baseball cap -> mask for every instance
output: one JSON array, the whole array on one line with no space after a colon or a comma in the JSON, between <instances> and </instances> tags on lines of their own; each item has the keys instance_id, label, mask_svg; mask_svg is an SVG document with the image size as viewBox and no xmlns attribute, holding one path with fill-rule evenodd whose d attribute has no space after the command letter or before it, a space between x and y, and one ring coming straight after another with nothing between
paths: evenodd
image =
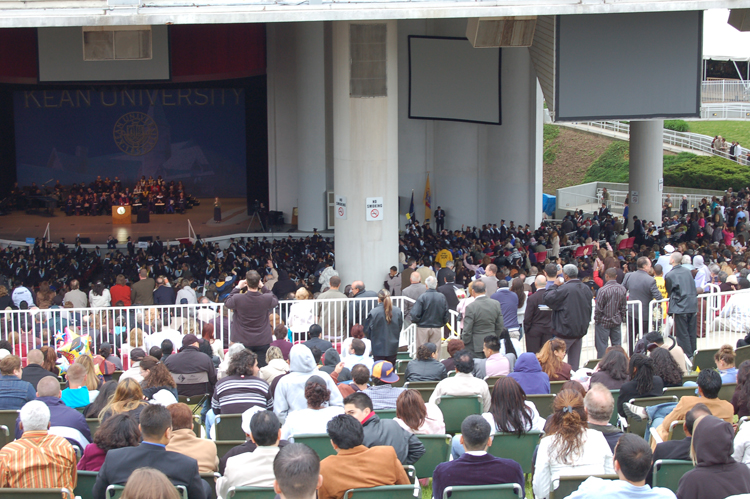
<instances>
[{"instance_id":1,"label":"baseball cap","mask_svg":"<svg viewBox=\"0 0 750 499\"><path fill-rule=\"evenodd\" d=\"M664 247L665 253L669 254L674 252L675 250L675 248L670 244L668 244Z\"/></svg>"},{"instance_id":2,"label":"baseball cap","mask_svg":"<svg viewBox=\"0 0 750 499\"><path fill-rule=\"evenodd\" d=\"M393 366L390 362L386 361L378 361L373 365L372 372L372 376L378 379L383 382L388 383L394 383L399 380L399 376L395 371Z\"/></svg>"},{"instance_id":3,"label":"baseball cap","mask_svg":"<svg viewBox=\"0 0 750 499\"><path fill-rule=\"evenodd\" d=\"M253 406L242 413L241 422L241 428L245 433L246 435L250 435L251 433L250 425L252 418L255 414L264 410L261 406Z\"/></svg>"},{"instance_id":4,"label":"baseball cap","mask_svg":"<svg viewBox=\"0 0 750 499\"><path fill-rule=\"evenodd\" d=\"M183 337L182 342L182 346L185 347L193 344L199 342L198 337L193 334L188 334Z\"/></svg>"},{"instance_id":5,"label":"baseball cap","mask_svg":"<svg viewBox=\"0 0 750 499\"><path fill-rule=\"evenodd\" d=\"M146 355L145 351L141 348L134 348L134 349L130 351L129 356L131 361L139 361L144 359Z\"/></svg>"}]
</instances>

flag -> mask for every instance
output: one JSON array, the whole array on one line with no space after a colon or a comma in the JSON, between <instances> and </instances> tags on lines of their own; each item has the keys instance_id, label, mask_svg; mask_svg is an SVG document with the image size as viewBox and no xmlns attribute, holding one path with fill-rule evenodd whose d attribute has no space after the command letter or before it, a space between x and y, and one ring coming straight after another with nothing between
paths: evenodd
<instances>
[{"instance_id":1,"label":"flag","mask_svg":"<svg viewBox=\"0 0 750 499\"><path fill-rule=\"evenodd\" d=\"M424 220L427 221L431 218L432 214L431 213L431 195L429 175L428 173L426 184L424 196L425 214Z\"/></svg>"},{"instance_id":2,"label":"flag","mask_svg":"<svg viewBox=\"0 0 750 499\"><path fill-rule=\"evenodd\" d=\"M412 189L411 200L409 210L409 211L406 216L408 221L409 219L411 222L415 218L414 214L415 216L414 210L415 212L414 203L414 193Z\"/></svg>"}]
</instances>

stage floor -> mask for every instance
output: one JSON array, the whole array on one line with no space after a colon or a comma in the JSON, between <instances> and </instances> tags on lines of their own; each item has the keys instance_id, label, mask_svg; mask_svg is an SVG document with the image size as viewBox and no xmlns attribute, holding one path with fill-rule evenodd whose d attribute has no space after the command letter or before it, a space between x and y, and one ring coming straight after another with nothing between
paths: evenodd
<instances>
[{"instance_id":1,"label":"stage floor","mask_svg":"<svg viewBox=\"0 0 750 499\"><path fill-rule=\"evenodd\" d=\"M154 236L159 235L162 241L189 237L188 220L196 233L203 239L241 233L247 233L250 217L247 213L245 198L222 199L222 222L216 223L213 219L213 198L200 199L201 204L189 210L184 214L151 214L149 224L137 224L135 214L130 225L113 225L111 215L97 216L67 216L58 208L52 217L41 214L29 215L22 211L16 211L8 215L0 217L0 239L24 242L27 237L42 237L49 222L50 226L50 240L57 244L62 237L70 244L74 242L77 235L90 238L91 243L105 247L108 236L113 235L121 243L126 242L128 235L135 241L141 236ZM288 224L281 227L275 227L276 232L288 231L294 228ZM260 225L254 220L250 231L254 233L260 232Z\"/></svg>"}]
</instances>

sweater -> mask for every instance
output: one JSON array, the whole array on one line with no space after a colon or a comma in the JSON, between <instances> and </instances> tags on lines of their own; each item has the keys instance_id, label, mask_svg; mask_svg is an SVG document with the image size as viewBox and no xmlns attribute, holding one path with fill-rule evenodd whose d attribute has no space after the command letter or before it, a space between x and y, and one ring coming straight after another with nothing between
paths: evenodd
<instances>
[{"instance_id":1,"label":"sweater","mask_svg":"<svg viewBox=\"0 0 750 499\"><path fill-rule=\"evenodd\" d=\"M525 488L525 482L522 467L515 461L510 459L498 458L486 453L482 455L476 455L465 453L459 459L439 464L433 474L433 499L442 499L445 488L450 486L481 485L517 483L523 492Z\"/></svg>"},{"instance_id":2,"label":"sweater","mask_svg":"<svg viewBox=\"0 0 750 499\"><path fill-rule=\"evenodd\" d=\"M87 445L80 460L77 465L77 469L83 471L99 471L104 462L107 452L98 447L95 443Z\"/></svg>"}]
</instances>

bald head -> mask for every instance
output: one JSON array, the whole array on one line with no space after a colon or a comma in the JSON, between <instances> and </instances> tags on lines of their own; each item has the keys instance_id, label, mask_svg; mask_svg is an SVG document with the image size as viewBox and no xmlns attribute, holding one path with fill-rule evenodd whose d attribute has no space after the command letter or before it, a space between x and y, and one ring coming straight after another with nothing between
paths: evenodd
<instances>
[{"instance_id":1,"label":"bald head","mask_svg":"<svg viewBox=\"0 0 750 499\"><path fill-rule=\"evenodd\" d=\"M75 389L79 388L85 384L86 376L87 372L85 367L83 365L73 363L68 369L66 373L70 388Z\"/></svg>"},{"instance_id":2,"label":"bald head","mask_svg":"<svg viewBox=\"0 0 750 499\"><path fill-rule=\"evenodd\" d=\"M679 265L682 263L682 254L679 252L675 252L671 254L670 259L670 264L674 266Z\"/></svg>"},{"instance_id":3,"label":"bald head","mask_svg":"<svg viewBox=\"0 0 750 499\"><path fill-rule=\"evenodd\" d=\"M410 283L415 284L420 282L421 281L421 277L419 273L417 272L412 272L410 275Z\"/></svg>"},{"instance_id":4,"label":"bald head","mask_svg":"<svg viewBox=\"0 0 750 499\"><path fill-rule=\"evenodd\" d=\"M547 282L547 278L544 275L540 274L535 278L535 285L537 289L541 289L545 287Z\"/></svg>"},{"instance_id":5,"label":"bald head","mask_svg":"<svg viewBox=\"0 0 750 499\"><path fill-rule=\"evenodd\" d=\"M35 364L42 365L44 361L44 356L40 349L35 349L28 352L27 357L27 364Z\"/></svg>"},{"instance_id":6,"label":"bald head","mask_svg":"<svg viewBox=\"0 0 750 499\"><path fill-rule=\"evenodd\" d=\"M39 381L37 387L37 397L55 397L60 398L61 394L60 386L59 382L57 378L53 376L46 376Z\"/></svg>"}]
</instances>

